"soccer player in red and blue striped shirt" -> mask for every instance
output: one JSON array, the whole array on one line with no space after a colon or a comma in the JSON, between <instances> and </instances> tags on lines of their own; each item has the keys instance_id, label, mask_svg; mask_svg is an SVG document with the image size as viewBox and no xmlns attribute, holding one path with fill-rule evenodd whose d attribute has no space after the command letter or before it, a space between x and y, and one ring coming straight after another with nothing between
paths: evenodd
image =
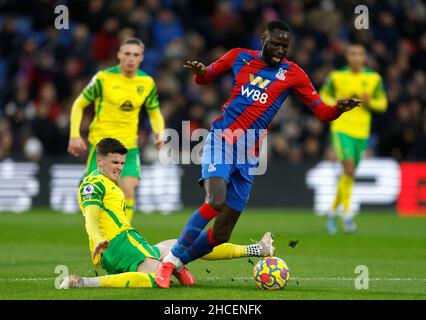
<instances>
[{"instance_id":1,"label":"soccer player in red and blue striped shirt","mask_svg":"<svg viewBox=\"0 0 426 320\"><path fill-rule=\"evenodd\" d=\"M324 104L305 72L295 63L285 59L290 41L290 29L283 21L270 21L262 37L262 50L258 51L239 48L232 49L218 60L207 66L197 61L189 61L183 66L192 69L196 84L206 84L229 72L234 74L234 85L229 99L222 108L222 116L213 121L212 128L203 147L202 172L201 182L204 186L206 191L205 203L192 215L171 251L163 260L156 274L155 281L159 287L169 288L170 278L174 270L178 271L186 264L212 251L214 247L229 240L233 229L248 200L254 177L252 169L259 165L259 161L254 161L250 155L258 156L258 144L276 113L291 92L295 95L322 121L331 121L338 118L342 113L350 110L359 105L361 101L353 98L338 101L336 107ZM203 230L210 220L215 219L213 227ZM195 279L189 279L187 285L195 285ZM237 148L241 144L244 148Z\"/></svg>"}]
</instances>

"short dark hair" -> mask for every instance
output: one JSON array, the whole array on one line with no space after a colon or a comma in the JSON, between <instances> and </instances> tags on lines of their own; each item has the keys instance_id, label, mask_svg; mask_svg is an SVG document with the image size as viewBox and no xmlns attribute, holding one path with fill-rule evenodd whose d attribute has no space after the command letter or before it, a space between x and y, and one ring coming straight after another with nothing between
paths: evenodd
<instances>
[{"instance_id":1,"label":"short dark hair","mask_svg":"<svg viewBox=\"0 0 426 320\"><path fill-rule=\"evenodd\" d=\"M143 48L145 48L145 46L143 42L139 39L134 37L128 37L121 42L120 47L121 47L128 44L135 44L141 46Z\"/></svg>"},{"instance_id":2,"label":"short dark hair","mask_svg":"<svg viewBox=\"0 0 426 320\"><path fill-rule=\"evenodd\" d=\"M123 155L127 154L128 150L119 140L112 138L108 137L99 141L96 146L96 151L97 155L102 156L106 156L110 153L117 153Z\"/></svg>"},{"instance_id":3,"label":"short dark hair","mask_svg":"<svg viewBox=\"0 0 426 320\"><path fill-rule=\"evenodd\" d=\"M266 28L267 31L271 32L276 29L278 29L286 32L290 32L290 28L288 25L288 24L283 21L279 20L274 20L267 23Z\"/></svg>"}]
</instances>

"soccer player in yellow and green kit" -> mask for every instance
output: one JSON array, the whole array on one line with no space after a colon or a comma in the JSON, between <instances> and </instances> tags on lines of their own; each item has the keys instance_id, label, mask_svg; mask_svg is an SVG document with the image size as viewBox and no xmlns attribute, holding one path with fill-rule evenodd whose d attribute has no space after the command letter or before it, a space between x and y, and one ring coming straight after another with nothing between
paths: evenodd
<instances>
[{"instance_id":1,"label":"soccer player in yellow and green kit","mask_svg":"<svg viewBox=\"0 0 426 320\"><path fill-rule=\"evenodd\" d=\"M133 215L134 197L140 174L140 155L138 147L138 132L139 114L142 108L146 110L156 139L155 143L158 149L164 144L162 133L165 127L164 120L159 107L156 85L152 77L139 69L139 65L143 61L144 45L138 38L128 38L121 43L120 48L117 54L119 64L111 68L99 71L92 79L75 101L71 111L70 138L68 148L69 153L76 156L86 152L86 145L80 134L80 127L84 109L91 104L94 104L95 115L89 128L89 143L86 176L96 168L96 151L94 147L103 137L114 137L120 140L129 150L119 185L126 196L126 211L130 221Z\"/></svg>"},{"instance_id":2,"label":"soccer player in yellow and green kit","mask_svg":"<svg viewBox=\"0 0 426 320\"><path fill-rule=\"evenodd\" d=\"M358 44L350 44L346 50L347 67L333 71L320 91L321 98L327 104L331 104L344 97L355 97L363 100L361 106L341 115L341 117L331 122L331 136L332 144L338 158L343 166L343 173L339 180L335 198L331 209L328 215L327 229L330 234L336 233L336 213L339 206L343 205L343 224L345 232L352 232L356 231L356 225L353 221L353 215L350 211L351 194L354 182L355 171L368 146L372 117L372 112L385 112L387 108L387 101L381 76L376 72L365 67L366 53L364 47Z\"/></svg>"},{"instance_id":3,"label":"soccer player in yellow and green kit","mask_svg":"<svg viewBox=\"0 0 426 320\"><path fill-rule=\"evenodd\" d=\"M176 240L166 240L151 246L131 225L128 219L123 192L116 183L120 178L125 165L127 149L119 140L112 138L104 138L96 146L96 158L97 168L88 175L80 185L78 198L80 207L85 220L85 225L89 240L89 245L93 264L106 270L109 275L97 277L81 277L76 275L64 278L60 288L109 287L156 287L154 280L156 270L162 258L169 253ZM239 245L228 243L216 247L214 251L202 258L209 260L229 259L252 256L264 257L274 255L274 249L272 235L268 231L259 242L249 245ZM189 286L195 284L195 279L185 266L182 270L173 273L182 285ZM203 213L209 215L208 210Z\"/></svg>"}]
</instances>

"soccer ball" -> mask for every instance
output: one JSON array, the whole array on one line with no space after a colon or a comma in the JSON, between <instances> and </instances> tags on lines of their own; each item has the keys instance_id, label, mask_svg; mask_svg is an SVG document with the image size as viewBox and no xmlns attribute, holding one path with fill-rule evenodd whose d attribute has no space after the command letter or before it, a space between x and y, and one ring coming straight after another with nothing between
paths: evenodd
<instances>
[{"instance_id":1,"label":"soccer ball","mask_svg":"<svg viewBox=\"0 0 426 320\"><path fill-rule=\"evenodd\" d=\"M253 270L253 276L256 284L259 288L269 290L277 290L282 289L288 284L290 274L289 269L285 261L277 257L268 257L260 260L255 266Z\"/></svg>"}]
</instances>

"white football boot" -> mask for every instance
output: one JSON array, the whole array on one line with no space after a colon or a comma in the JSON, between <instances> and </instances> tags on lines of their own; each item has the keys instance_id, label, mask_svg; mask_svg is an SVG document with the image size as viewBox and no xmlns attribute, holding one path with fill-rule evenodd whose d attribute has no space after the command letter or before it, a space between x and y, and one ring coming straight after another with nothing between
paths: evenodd
<instances>
[{"instance_id":1,"label":"white football boot","mask_svg":"<svg viewBox=\"0 0 426 320\"><path fill-rule=\"evenodd\" d=\"M261 256L264 257L271 257L273 256L275 251L275 247L273 245L273 236L271 232L266 232L258 243L259 244L261 245Z\"/></svg>"}]
</instances>

